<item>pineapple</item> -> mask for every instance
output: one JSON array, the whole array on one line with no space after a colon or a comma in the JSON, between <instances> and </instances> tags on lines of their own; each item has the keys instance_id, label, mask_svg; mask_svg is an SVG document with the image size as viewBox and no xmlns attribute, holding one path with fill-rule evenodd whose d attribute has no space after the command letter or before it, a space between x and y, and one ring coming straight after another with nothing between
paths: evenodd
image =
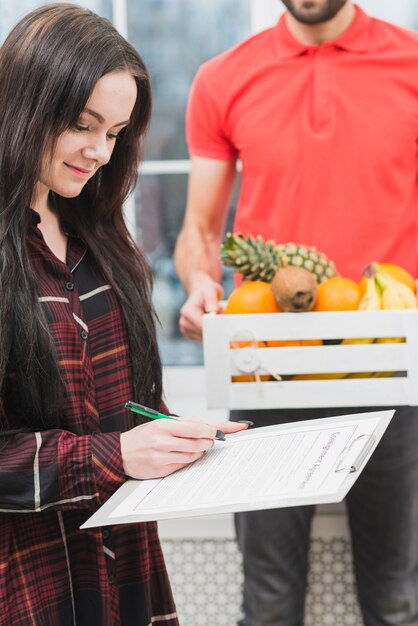
<instances>
[{"instance_id":1,"label":"pineapple","mask_svg":"<svg viewBox=\"0 0 418 626\"><path fill-rule=\"evenodd\" d=\"M245 280L259 280L267 282L271 282L278 268L287 265L292 265L305 268L316 276L318 283L338 275L335 266L323 253L318 252L315 248L293 243L277 244L271 240L266 241L259 235L255 237L244 237L238 233L234 234L228 233L224 242L221 246L221 258L224 265L234 267L236 272L242 274Z\"/></svg>"}]
</instances>

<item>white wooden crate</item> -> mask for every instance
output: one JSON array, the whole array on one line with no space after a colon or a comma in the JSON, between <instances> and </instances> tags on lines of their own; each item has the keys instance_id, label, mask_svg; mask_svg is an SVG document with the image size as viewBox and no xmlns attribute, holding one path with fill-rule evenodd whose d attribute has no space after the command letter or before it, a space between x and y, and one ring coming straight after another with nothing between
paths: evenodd
<instances>
[{"instance_id":1,"label":"white wooden crate","mask_svg":"<svg viewBox=\"0 0 418 626\"><path fill-rule=\"evenodd\" d=\"M377 311L326 312L225 315L205 314L203 321L204 355L209 408L289 408L418 405L418 310L387 310ZM320 339L325 340L364 338L385 338L404 337L403 343L386 343L277 347L251 347L231 348L231 344L241 338L259 341ZM305 374L334 373L339 372L398 372L394 377L345 378L328 380L285 380L291 376ZM281 375L285 379L256 382L232 382L232 377L254 369L263 375L268 371Z\"/></svg>"}]
</instances>

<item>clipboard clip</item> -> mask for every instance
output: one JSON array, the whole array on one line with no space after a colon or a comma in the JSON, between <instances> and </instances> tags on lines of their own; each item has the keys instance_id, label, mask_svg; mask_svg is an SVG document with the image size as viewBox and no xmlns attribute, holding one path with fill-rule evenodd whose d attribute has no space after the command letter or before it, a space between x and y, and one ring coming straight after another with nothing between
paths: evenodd
<instances>
[{"instance_id":1,"label":"clipboard clip","mask_svg":"<svg viewBox=\"0 0 418 626\"><path fill-rule=\"evenodd\" d=\"M364 462L367 456L375 444L375 438L373 434L363 434L353 439L350 444L342 450L339 460L335 469L335 473L346 472L351 473L359 470ZM363 444L350 464L347 463L346 460L357 446L358 446L359 442Z\"/></svg>"}]
</instances>

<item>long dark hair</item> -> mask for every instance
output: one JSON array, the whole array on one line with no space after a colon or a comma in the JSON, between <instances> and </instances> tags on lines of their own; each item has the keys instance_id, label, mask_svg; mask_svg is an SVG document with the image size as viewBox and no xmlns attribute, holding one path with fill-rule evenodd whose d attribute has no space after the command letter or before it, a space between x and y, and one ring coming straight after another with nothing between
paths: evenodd
<instances>
[{"instance_id":1,"label":"long dark hair","mask_svg":"<svg viewBox=\"0 0 418 626\"><path fill-rule=\"evenodd\" d=\"M22 425L34 429L54 428L62 425L63 389L54 346L41 308L25 241L31 220L29 208L34 188L39 176L43 155L54 146L60 134L76 123L98 80L109 72L128 71L136 81L138 94L129 125L121 131L110 161L89 181L75 202L54 196L54 204L60 215L86 243L120 299L128 328L133 372L134 398L154 408L161 400L161 366L155 332L155 317L151 297L151 274L145 258L131 239L123 218L122 206L135 184L142 151L143 138L149 124L151 109L151 93L148 72L139 54L116 30L109 21L79 6L59 3L44 6L30 13L17 24L0 49L0 391L3 397L8 369L12 363L21 404Z\"/></svg>"}]
</instances>

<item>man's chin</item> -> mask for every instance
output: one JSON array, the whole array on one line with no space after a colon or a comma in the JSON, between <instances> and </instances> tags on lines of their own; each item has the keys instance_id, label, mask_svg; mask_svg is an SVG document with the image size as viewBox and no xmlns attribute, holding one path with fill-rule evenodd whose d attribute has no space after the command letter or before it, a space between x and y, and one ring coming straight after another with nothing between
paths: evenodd
<instances>
[{"instance_id":1,"label":"man's chin","mask_svg":"<svg viewBox=\"0 0 418 626\"><path fill-rule=\"evenodd\" d=\"M300 9L298 5L295 6L294 0L282 0L288 10L297 21L307 25L316 25L328 22L333 19L345 4L347 0L325 0L325 2L319 6L317 2L306 0Z\"/></svg>"}]
</instances>

